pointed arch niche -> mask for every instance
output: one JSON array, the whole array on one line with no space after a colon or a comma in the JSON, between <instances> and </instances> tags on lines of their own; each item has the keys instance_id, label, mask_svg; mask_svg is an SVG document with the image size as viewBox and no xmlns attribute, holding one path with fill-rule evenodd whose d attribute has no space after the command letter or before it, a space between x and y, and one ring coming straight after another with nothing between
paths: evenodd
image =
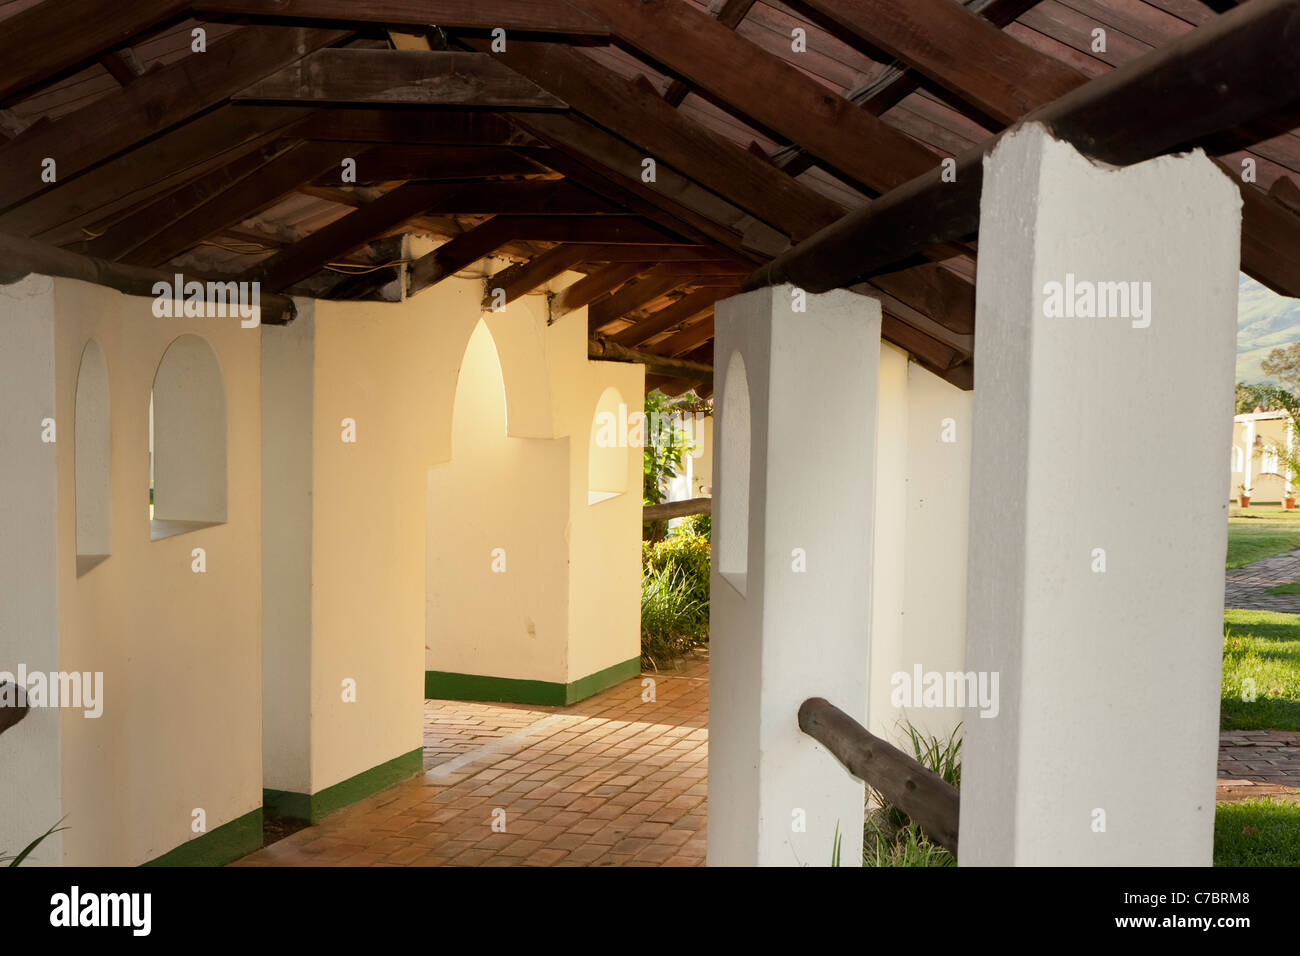
<instances>
[{"instance_id":1,"label":"pointed arch niche","mask_svg":"<svg viewBox=\"0 0 1300 956\"><path fill-rule=\"evenodd\" d=\"M218 360L210 345L198 335L188 334L176 338L168 347L158 365L151 394L150 421L151 538L155 540L226 522L227 518L227 414L224 384Z\"/></svg>"}]
</instances>

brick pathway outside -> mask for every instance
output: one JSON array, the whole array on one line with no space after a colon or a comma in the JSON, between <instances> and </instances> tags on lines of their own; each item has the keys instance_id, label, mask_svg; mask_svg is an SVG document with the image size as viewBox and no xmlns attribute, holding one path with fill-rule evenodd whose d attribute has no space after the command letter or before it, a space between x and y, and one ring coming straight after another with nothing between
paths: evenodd
<instances>
[{"instance_id":1,"label":"brick pathway outside","mask_svg":"<svg viewBox=\"0 0 1300 956\"><path fill-rule=\"evenodd\" d=\"M533 725L551 713L563 710L559 707L436 700L425 700L424 770L431 770Z\"/></svg>"},{"instance_id":2,"label":"brick pathway outside","mask_svg":"<svg viewBox=\"0 0 1300 956\"><path fill-rule=\"evenodd\" d=\"M654 701L646 701L641 678L628 681L569 707L538 707L434 701L426 704L426 761L433 769L370 797L233 864L257 866L597 865L699 866L704 864L707 745L707 656L674 669L642 674L655 680ZM493 831L493 814L504 817L504 832Z\"/></svg>"},{"instance_id":3,"label":"brick pathway outside","mask_svg":"<svg viewBox=\"0 0 1300 956\"><path fill-rule=\"evenodd\" d=\"M1300 581L1300 549L1257 561L1241 568L1228 570L1226 574L1225 597L1225 607L1252 610L1260 610L1287 613L1300 613L1300 594L1271 595L1267 593L1268 589L1280 585Z\"/></svg>"},{"instance_id":4,"label":"brick pathway outside","mask_svg":"<svg viewBox=\"0 0 1300 956\"><path fill-rule=\"evenodd\" d=\"M435 701L426 701L425 773L362 801L233 864L238 866L629 865L700 866L705 856L708 661L704 655L673 670L643 674L655 680L655 701L644 701L641 679L630 680L575 705L563 707ZM1300 803L1300 733L1260 730L1225 732L1220 735L1218 800L1233 802L1265 796ZM505 832L492 831L493 811L504 811Z\"/></svg>"},{"instance_id":5,"label":"brick pathway outside","mask_svg":"<svg viewBox=\"0 0 1300 956\"><path fill-rule=\"evenodd\" d=\"M1220 738L1217 796L1218 801L1234 802L1263 797L1290 802L1300 803L1300 731L1251 730L1222 732Z\"/></svg>"}]
</instances>

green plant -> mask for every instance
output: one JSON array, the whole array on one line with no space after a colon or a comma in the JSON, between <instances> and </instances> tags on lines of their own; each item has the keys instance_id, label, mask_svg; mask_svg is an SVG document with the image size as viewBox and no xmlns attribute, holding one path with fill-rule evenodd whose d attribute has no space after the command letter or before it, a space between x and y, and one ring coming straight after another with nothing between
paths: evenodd
<instances>
[{"instance_id":1,"label":"green plant","mask_svg":"<svg viewBox=\"0 0 1300 956\"><path fill-rule=\"evenodd\" d=\"M873 788L868 785L866 814L863 839L863 865L885 867L931 867L956 866L956 860L948 850L933 842L920 826ZM922 734L909 723L906 728L915 759L954 787L960 787L960 724L946 739Z\"/></svg>"},{"instance_id":2,"label":"green plant","mask_svg":"<svg viewBox=\"0 0 1300 956\"><path fill-rule=\"evenodd\" d=\"M701 537L707 541L711 541L711 514L695 514L684 518L679 528L689 534Z\"/></svg>"},{"instance_id":3,"label":"green plant","mask_svg":"<svg viewBox=\"0 0 1300 956\"><path fill-rule=\"evenodd\" d=\"M710 558L710 544L707 538L679 527L673 534L659 542L643 542L643 567L657 571L667 567L681 574L681 585L689 596L700 603L703 619L707 622L709 602Z\"/></svg>"},{"instance_id":4,"label":"green plant","mask_svg":"<svg viewBox=\"0 0 1300 956\"><path fill-rule=\"evenodd\" d=\"M643 570L641 609L641 628L642 660L648 665L656 668L661 664L687 653L701 643L701 633L707 637L707 606L702 608L699 600L691 596L680 568L665 566L658 569L647 567Z\"/></svg>"},{"instance_id":5,"label":"green plant","mask_svg":"<svg viewBox=\"0 0 1300 956\"><path fill-rule=\"evenodd\" d=\"M831 866L834 867L841 867L842 836L839 829L838 819L835 827Z\"/></svg>"},{"instance_id":6,"label":"green plant","mask_svg":"<svg viewBox=\"0 0 1300 956\"><path fill-rule=\"evenodd\" d=\"M66 829L60 825L63 821L61 820L31 842L18 854L12 857L0 856L0 863L6 863L11 868L19 866L29 855L37 849L42 842L53 834Z\"/></svg>"}]
</instances>

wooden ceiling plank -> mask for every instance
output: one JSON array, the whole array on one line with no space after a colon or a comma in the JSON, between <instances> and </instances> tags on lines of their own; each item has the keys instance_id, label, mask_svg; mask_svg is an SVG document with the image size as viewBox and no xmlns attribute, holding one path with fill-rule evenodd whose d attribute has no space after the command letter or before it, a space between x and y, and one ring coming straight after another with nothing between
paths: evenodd
<instances>
[{"instance_id":1,"label":"wooden ceiling plank","mask_svg":"<svg viewBox=\"0 0 1300 956\"><path fill-rule=\"evenodd\" d=\"M692 121L653 92L622 78L579 51L554 44L518 41L498 56L501 61L570 104L576 110L645 151L638 161L638 175L646 158L673 167L685 176L792 238L804 238L836 219L844 211L836 204L764 160ZM484 41L472 41L471 45L482 46Z\"/></svg>"},{"instance_id":2,"label":"wooden ceiling plank","mask_svg":"<svg viewBox=\"0 0 1300 956\"><path fill-rule=\"evenodd\" d=\"M338 41L348 34L342 31L248 27L213 44L205 54L186 57L166 67L148 73L120 91L92 102L50 124L48 128L0 147L0 165L14 172L0 180L0 211L58 186L42 182L42 162L47 156L56 160L59 184L219 104L252 78L297 60L307 51Z\"/></svg>"},{"instance_id":3,"label":"wooden ceiling plank","mask_svg":"<svg viewBox=\"0 0 1300 956\"><path fill-rule=\"evenodd\" d=\"M288 107L243 112L227 107L214 110L88 172L51 189L0 216L0 229L12 234L31 235L56 244L84 239L80 229L86 224L103 220L120 210L219 167L268 138L279 138L282 129L303 118L309 109Z\"/></svg>"},{"instance_id":4,"label":"wooden ceiling plank","mask_svg":"<svg viewBox=\"0 0 1300 956\"><path fill-rule=\"evenodd\" d=\"M296 146L263 167L214 196L123 256L124 261L142 265L159 266L194 246L207 237L249 218L266 209L328 169L338 169L345 156L358 152L354 144L328 143L304 143Z\"/></svg>"},{"instance_id":5,"label":"wooden ceiling plank","mask_svg":"<svg viewBox=\"0 0 1300 956\"><path fill-rule=\"evenodd\" d=\"M938 164L933 152L751 41L739 35L684 0L644 0L635 4L618 0L585 0L584 7L606 21L619 41L665 67L741 115L808 150L824 162L875 191L883 193L907 181L924 169Z\"/></svg>"},{"instance_id":6,"label":"wooden ceiling plank","mask_svg":"<svg viewBox=\"0 0 1300 956\"><path fill-rule=\"evenodd\" d=\"M194 212L211 199L246 179L293 148L295 144L291 141L276 140L265 144L214 171L198 177L190 183L140 207L137 211L118 221L103 235L86 243L83 251L89 255L110 260L116 260Z\"/></svg>"},{"instance_id":7,"label":"wooden ceiling plank","mask_svg":"<svg viewBox=\"0 0 1300 956\"><path fill-rule=\"evenodd\" d=\"M1005 125L1079 86L1076 71L1056 60L1042 56L953 0L908 0L907 4L886 0L800 0L805 5L833 22L853 41L887 52L985 115Z\"/></svg>"},{"instance_id":8,"label":"wooden ceiling plank","mask_svg":"<svg viewBox=\"0 0 1300 956\"><path fill-rule=\"evenodd\" d=\"M512 108L563 109L567 104L486 53L417 50L324 49L314 53L239 90L231 99L238 101L310 103L335 106L364 104L398 106L444 106L466 108Z\"/></svg>"},{"instance_id":9,"label":"wooden ceiling plank","mask_svg":"<svg viewBox=\"0 0 1300 956\"><path fill-rule=\"evenodd\" d=\"M184 0L135 0L129 3L106 4L99 0L46 0L4 20L0 36L0 101L7 101L16 94L96 58L106 51L114 49L138 35L185 14L190 4Z\"/></svg>"},{"instance_id":10,"label":"wooden ceiling plank","mask_svg":"<svg viewBox=\"0 0 1300 956\"><path fill-rule=\"evenodd\" d=\"M1253 0L1143 57L1077 87L1074 91L1026 115L1021 121L1039 121L1090 158L1125 166L1192 144L1226 129L1291 108L1300 100L1300 63L1293 51L1300 29L1300 3L1295 0ZM956 182L943 182L938 170L927 172L845 218L756 272L745 284L746 288L789 281L811 291L826 291L888 270L890 266L939 243L975 234L978 224L983 158L1001 137L995 137L957 158ZM1247 203L1243 218L1243 270L1277 277L1276 266L1261 259L1263 245L1249 241L1261 203ZM1299 272L1287 280L1290 295L1300 295ZM1234 177L1245 193L1263 191ZM1145 105L1159 102L1159 113ZM1289 241L1300 244L1300 233Z\"/></svg>"}]
</instances>

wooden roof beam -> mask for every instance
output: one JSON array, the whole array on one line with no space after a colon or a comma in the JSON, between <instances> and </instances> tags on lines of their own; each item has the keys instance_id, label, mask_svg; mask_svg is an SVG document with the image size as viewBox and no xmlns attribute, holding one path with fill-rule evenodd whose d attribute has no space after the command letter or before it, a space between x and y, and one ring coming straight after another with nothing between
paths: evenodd
<instances>
[{"instance_id":1,"label":"wooden roof beam","mask_svg":"<svg viewBox=\"0 0 1300 956\"><path fill-rule=\"evenodd\" d=\"M582 9L584 4L562 0L440 0L435 4L422 0L366 0L365 4L350 0L195 0L191 5L196 13L216 17L230 16L305 21L359 21L387 25L408 25L428 27L433 19L441 27L514 30L555 34L600 37L608 34L608 26Z\"/></svg>"},{"instance_id":2,"label":"wooden roof beam","mask_svg":"<svg viewBox=\"0 0 1300 956\"><path fill-rule=\"evenodd\" d=\"M186 14L189 0L135 0L129 3L106 4L99 0L45 0L4 20L0 36L0 102L9 101L16 94L90 61L141 34Z\"/></svg>"},{"instance_id":3,"label":"wooden roof beam","mask_svg":"<svg viewBox=\"0 0 1300 956\"><path fill-rule=\"evenodd\" d=\"M1021 115L1072 90L1078 83L1074 69L1037 52L953 0L910 0L902 4L886 0L799 0L803 4L834 23L849 39L895 57L961 100L1003 125L1016 121Z\"/></svg>"},{"instance_id":4,"label":"wooden roof beam","mask_svg":"<svg viewBox=\"0 0 1300 956\"><path fill-rule=\"evenodd\" d=\"M1300 0L1253 0L1153 52L1089 82L1025 116L1023 121L1037 121L1090 157L1118 165L1127 165L1187 146L1241 123L1293 108L1300 99L1300 60L1293 54L1300 42ZM978 226L983 157L1001 137L996 137L957 158L956 182L943 182L938 168L924 173L765 265L746 281L745 288L790 282L816 293L847 285L881 272L937 244L975 234ZM1250 273L1269 271L1268 263L1259 261L1251 244L1243 241L1243 267ZM1300 296L1300 273L1277 290ZM1242 224L1244 236L1255 228L1248 208ZM1160 103L1160 112L1152 112L1144 104Z\"/></svg>"},{"instance_id":5,"label":"wooden roof beam","mask_svg":"<svg viewBox=\"0 0 1300 956\"><path fill-rule=\"evenodd\" d=\"M652 268L651 261L631 261L614 263L591 273L562 290L552 302L552 319L558 318L592 302Z\"/></svg>"},{"instance_id":6,"label":"wooden roof beam","mask_svg":"<svg viewBox=\"0 0 1300 956\"><path fill-rule=\"evenodd\" d=\"M0 165L11 172L0 180L0 211L58 187L42 182L41 165L46 156L56 160L59 184L219 104L252 79L300 59L304 49L310 51L347 37L345 31L248 27L218 41L202 56L187 56L170 65L145 74L125 88L94 101L38 130L0 148Z\"/></svg>"},{"instance_id":7,"label":"wooden roof beam","mask_svg":"<svg viewBox=\"0 0 1300 956\"><path fill-rule=\"evenodd\" d=\"M661 65L754 123L804 147L827 164L877 192L885 192L911 179L919 169L937 165L937 158L929 149L838 95L790 64L771 54L683 0L643 0L634 4L619 0L584 0L584 8L606 21L617 41Z\"/></svg>"},{"instance_id":8,"label":"wooden roof beam","mask_svg":"<svg viewBox=\"0 0 1300 956\"><path fill-rule=\"evenodd\" d=\"M665 295L684 284L688 280L680 274L663 271L655 267L639 278L626 284L618 291L593 302L588 309L588 328L594 332L611 323Z\"/></svg>"},{"instance_id":9,"label":"wooden roof beam","mask_svg":"<svg viewBox=\"0 0 1300 956\"><path fill-rule=\"evenodd\" d=\"M656 161L656 185L664 164L671 167L705 188L792 238L803 238L835 220L843 211L837 204L782 172L771 164L690 120L653 92L615 74L582 52L554 44L516 40L497 56L503 63L545 88L600 125L642 149L635 168L639 178L645 159ZM488 41L468 40L472 47L486 50Z\"/></svg>"},{"instance_id":10,"label":"wooden roof beam","mask_svg":"<svg viewBox=\"0 0 1300 956\"><path fill-rule=\"evenodd\" d=\"M120 257L125 261L140 265L159 266L196 245L209 236L251 217L268 208L327 169L337 170L345 156L357 152L353 145L337 143L304 143L298 145L194 208Z\"/></svg>"},{"instance_id":11,"label":"wooden roof beam","mask_svg":"<svg viewBox=\"0 0 1300 956\"><path fill-rule=\"evenodd\" d=\"M88 172L54 186L0 216L0 231L28 235L57 244L84 239L83 226L105 220L121 211L226 164L242 153L256 148L268 139L280 139L282 129L304 117L307 109L286 107L241 112L228 107L216 109Z\"/></svg>"},{"instance_id":12,"label":"wooden roof beam","mask_svg":"<svg viewBox=\"0 0 1300 956\"><path fill-rule=\"evenodd\" d=\"M526 262L519 263L493 275L486 280L482 306L485 310L509 303L529 293L579 264L584 259L587 246L580 244L560 244Z\"/></svg>"}]
</instances>

